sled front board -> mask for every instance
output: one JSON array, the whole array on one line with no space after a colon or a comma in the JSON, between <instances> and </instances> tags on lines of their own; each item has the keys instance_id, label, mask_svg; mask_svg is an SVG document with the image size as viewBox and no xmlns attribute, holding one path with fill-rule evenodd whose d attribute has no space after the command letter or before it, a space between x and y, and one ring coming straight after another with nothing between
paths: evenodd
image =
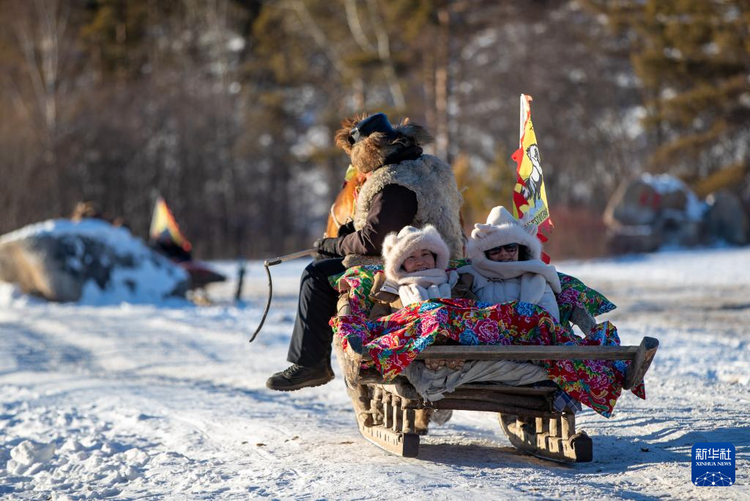
<instances>
[{"instance_id":1,"label":"sled front board","mask_svg":"<svg viewBox=\"0 0 750 501\"><path fill-rule=\"evenodd\" d=\"M379 426L366 427L362 423L358 423L360 432L363 437L375 445L388 452L404 457L414 458L418 456L420 437L415 433L406 433L398 432Z\"/></svg>"},{"instance_id":2,"label":"sled front board","mask_svg":"<svg viewBox=\"0 0 750 501\"><path fill-rule=\"evenodd\" d=\"M345 375L345 383L355 411L355 417L361 435L367 440L385 451L404 457L417 457L419 449L419 435L413 432L413 410L409 410L408 428L407 432L401 431L404 427L404 421L403 416L398 416L393 422L374 424L371 414L367 412L370 405L368 394L369 388L365 385L359 383L359 365L362 358L349 350L345 351L342 347L340 341L337 337L334 341L334 346L341 368ZM399 431L393 429L399 427Z\"/></svg>"},{"instance_id":3,"label":"sled front board","mask_svg":"<svg viewBox=\"0 0 750 501\"><path fill-rule=\"evenodd\" d=\"M629 368L627 372L623 386L624 389L630 389L642 381L652 362L660 343L657 339L649 337L644 337L640 345L637 350Z\"/></svg>"},{"instance_id":4,"label":"sled front board","mask_svg":"<svg viewBox=\"0 0 750 501\"><path fill-rule=\"evenodd\" d=\"M573 414L558 415L550 418L538 417L531 419L508 414L499 414L499 420L502 428L512 445L520 450L537 457L563 462L590 462L593 458L593 443L590 437L584 432L575 433L575 418Z\"/></svg>"}]
</instances>

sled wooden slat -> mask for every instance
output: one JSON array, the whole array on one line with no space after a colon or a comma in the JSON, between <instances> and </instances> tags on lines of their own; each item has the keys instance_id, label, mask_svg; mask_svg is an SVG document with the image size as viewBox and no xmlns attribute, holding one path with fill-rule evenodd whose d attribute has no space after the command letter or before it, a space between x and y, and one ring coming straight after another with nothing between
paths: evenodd
<instances>
[{"instance_id":1,"label":"sled wooden slat","mask_svg":"<svg viewBox=\"0 0 750 501\"><path fill-rule=\"evenodd\" d=\"M452 400L475 401L481 401L493 404L508 405L515 405L523 408L547 411L552 410L550 403L535 396L513 395L493 392L482 390L466 389L463 387L458 387L455 391L447 394L445 398Z\"/></svg>"},{"instance_id":2,"label":"sled wooden slat","mask_svg":"<svg viewBox=\"0 0 750 501\"><path fill-rule=\"evenodd\" d=\"M366 427L360 425L360 432L368 441L389 452L404 457L417 457L419 448L420 437L414 433L400 433L380 426Z\"/></svg>"},{"instance_id":3,"label":"sled wooden slat","mask_svg":"<svg viewBox=\"0 0 750 501\"><path fill-rule=\"evenodd\" d=\"M648 337L644 337L636 353L632 363L627 372L623 386L624 389L630 389L642 381L652 362L659 345L658 339Z\"/></svg>"},{"instance_id":4,"label":"sled wooden slat","mask_svg":"<svg viewBox=\"0 0 750 501\"><path fill-rule=\"evenodd\" d=\"M493 412L532 417L540 416L550 418L554 416L559 415L551 411L535 409L529 409L509 404L504 404L487 401L470 400L466 400L450 398L445 398L431 403L431 407L435 409L449 409L465 411L472 411Z\"/></svg>"},{"instance_id":5,"label":"sled wooden slat","mask_svg":"<svg viewBox=\"0 0 750 501\"><path fill-rule=\"evenodd\" d=\"M459 387L460 390L478 390L496 393L500 393L512 395L526 395L543 396L552 395L558 391L558 387L534 387L516 386L504 385L500 383L493 383L485 384L477 383L475 384L464 384Z\"/></svg>"},{"instance_id":6,"label":"sled wooden slat","mask_svg":"<svg viewBox=\"0 0 750 501\"><path fill-rule=\"evenodd\" d=\"M575 419L574 415L537 416L534 422L519 415L500 414L499 418L501 426L512 445L521 450L537 457L563 462L590 462L593 458L593 444L591 438L584 432L575 433Z\"/></svg>"},{"instance_id":7,"label":"sled wooden slat","mask_svg":"<svg viewBox=\"0 0 750 501\"><path fill-rule=\"evenodd\" d=\"M578 360L586 359L599 360L634 360L640 346L621 346L617 347L603 346L532 346L510 345L480 345L464 346L443 345L428 347L417 355L417 359L455 359L478 360Z\"/></svg>"}]
</instances>

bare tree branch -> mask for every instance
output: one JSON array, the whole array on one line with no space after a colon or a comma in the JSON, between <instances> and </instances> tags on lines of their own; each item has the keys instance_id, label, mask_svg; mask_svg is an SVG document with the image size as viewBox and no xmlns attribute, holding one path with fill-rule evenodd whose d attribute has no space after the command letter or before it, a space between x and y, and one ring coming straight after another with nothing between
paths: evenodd
<instances>
[{"instance_id":1,"label":"bare tree branch","mask_svg":"<svg viewBox=\"0 0 750 501\"><path fill-rule=\"evenodd\" d=\"M359 20L357 4L357 0L345 0L344 2L348 27L358 45L359 45L362 51L367 52L374 52L375 48L368 39Z\"/></svg>"},{"instance_id":2,"label":"bare tree branch","mask_svg":"<svg viewBox=\"0 0 750 501\"><path fill-rule=\"evenodd\" d=\"M378 42L378 54L383 64L383 68L395 106L400 109L405 109L405 99L395 69L392 59L390 49L390 40L386 31L384 22L380 13L377 0L368 0L368 8L371 16L375 24L375 31Z\"/></svg>"},{"instance_id":3,"label":"bare tree branch","mask_svg":"<svg viewBox=\"0 0 750 501\"><path fill-rule=\"evenodd\" d=\"M303 0L295 0L297 1L288 2L301 20L314 40L324 52L338 73L343 77L351 77L350 73L334 46L327 39L324 33L315 21L308 9Z\"/></svg>"}]
</instances>

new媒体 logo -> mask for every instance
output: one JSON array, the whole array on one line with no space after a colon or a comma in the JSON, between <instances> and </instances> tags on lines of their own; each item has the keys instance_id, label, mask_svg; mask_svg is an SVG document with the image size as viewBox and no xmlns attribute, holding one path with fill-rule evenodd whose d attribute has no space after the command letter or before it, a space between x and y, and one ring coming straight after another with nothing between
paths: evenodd
<instances>
[{"instance_id":1,"label":"new\u5a92\u4f53 logo","mask_svg":"<svg viewBox=\"0 0 750 501\"><path fill-rule=\"evenodd\" d=\"M735 484L735 448L733 444L726 442L714 442L712 443L696 443L692 449L692 481L695 486L730 486Z\"/></svg>"}]
</instances>

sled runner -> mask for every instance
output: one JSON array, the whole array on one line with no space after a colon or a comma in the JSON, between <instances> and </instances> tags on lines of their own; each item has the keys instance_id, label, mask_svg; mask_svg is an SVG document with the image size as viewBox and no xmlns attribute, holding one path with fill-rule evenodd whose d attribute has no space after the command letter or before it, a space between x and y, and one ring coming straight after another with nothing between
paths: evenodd
<instances>
[{"instance_id":1,"label":"sled runner","mask_svg":"<svg viewBox=\"0 0 750 501\"><path fill-rule=\"evenodd\" d=\"M445 394L443 399L431 402L421 397L409 380L401 374L388 383L376 369L362 369L363 356L356 352L337 335L334 341L334 346L354 408L359 429L364 438L386 451L405 457L418 457L420 436L417 432L426 433L430 415L436 410L464 410L497 412L500 425L513 446L522 451L543 458L565 462L587 462L593 459L593 446L591 438L583 431L577 431L573 412L556 410L553 401L559 390L554 384L542 385L514 386L498 383L480 383L460 385L454 392ZM514 345L435 345L425 348L417 357L415 364L427 359L482 360L507 360L519 362L534 360L621 360L630 361L623 388L630 389L642 381L658 348L658 340L645 336L639 346L536 346ZM595 323L593 317L586 312L579 312L576 317L584 330ZM345 295L339 301L339 317L349 316L349 302Z\"/></svg>"}]
</instances>

